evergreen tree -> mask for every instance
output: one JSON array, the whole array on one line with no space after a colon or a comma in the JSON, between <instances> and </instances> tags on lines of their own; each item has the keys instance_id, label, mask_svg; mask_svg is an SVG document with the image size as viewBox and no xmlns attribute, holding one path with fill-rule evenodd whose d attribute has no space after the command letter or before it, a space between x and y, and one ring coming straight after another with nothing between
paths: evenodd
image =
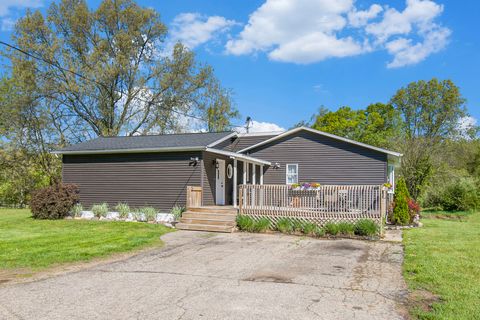
<instances>
[{"instance_id":1,"label":"evergreen tree","mask_svg":"<svg viewBox=\"0 0 480 320\"><path fill-rule=\"evenodd\" d=\"M394 203L395 205L393 210L392 221L393 223L401 225L405 225L409 223L410 218L409 214L408 201L410 197L404 178L400 178L396 186L394 198Z\"/></svg>"}]
</instances>

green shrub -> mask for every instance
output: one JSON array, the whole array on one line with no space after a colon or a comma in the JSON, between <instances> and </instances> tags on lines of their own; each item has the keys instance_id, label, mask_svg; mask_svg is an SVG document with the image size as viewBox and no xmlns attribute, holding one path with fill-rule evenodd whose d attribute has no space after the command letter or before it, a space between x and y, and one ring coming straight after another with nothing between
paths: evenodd
<instances>
[{"instance_id":1,"label":"green shrub","mask_svg":"<svg viewBox=\"0 0 480 320\"><path fill-rule=\"evenodd\" d=\"M324 229L327 234L335 236L339 233L339 229L337 224L332 222L329 222L324 225Z\"/></svg>"},{"instance_id":2,"label":"green shrub","mask_svg":"<svg viewBox=\"0 0 480 320\"><path fill-rule=\"evenodd\" d=\"M115 206L115 210L119 213L119 218L126 219L124 218L128 218L128 216L131 210L128 204L124 203L119 203Z\"/></svg>"},{"instance_id":3,"label":"green shrub","mask_svg":"<svg viewBox=\"0 0 480 320\"><path fill-rule=\"evenodd\" d=\"M255 222L250 216L244 215L237 215L236 220L238 229L242 231L248 231L252 230Z\"/></svg>"},{"instance_id":4,"label":"green shrub","mask_svg":"<svg viewBox=\"0 0 480 320\"><path fill-rule=\"evenodd\" d=\"M157 214L157 210L155 208L151 207L144 207L140 209L141 210L139 211L143 213L146 220L147 221L155 221L156 219Z\"/></svg>"},{"instance_id":5,"label":"green shrub","mask_svg":"<svg viewBox=\"0 0 480 320\"><path fill-rule=\"evenodd\" d=\"M91 209L91 210L95 216L95 217L99 218L102 217L106 217L108 213L109 209L109 207L107 203L103 203L101 204L94 204Z\"/></svg>"},{"instance_id":6,"label":"green shrub","mask_svg":"<svg viewBox=\"0 0 480 320\"><path fill-rule=\"evenodd\" d=\"M392 215L392 219L391 219L394 224L402 225L406 225L410 222L410 218L408 205L408 201L410 197L404 178L400 178L397 183L395 192L394 197L394 206Z\"/></svg>"},{"instance_id":7,"label":"green shrub","mask_svg":"<svg viewBox=\"0 0 480 320\"><path fill-rule=\"evenodd\" d=\"M78 203L74 205L71 212L73 217L80 217L83 210L83 206L79 203Z\"/></svg>"},{"instance_id":8,"label":"green shrub","mask_svg":"<svg viewBox=\"0 0 480 320\"><path fill-rule=\"evenodd\" d=\"M316 237L321 237L325 236L325 229L321 227L317 226L315 226L315 228L313 232Z\"/></svg>"},{"instance_id":9,"label":"green shrub","mask_svg":"<svg viewBox=\"0 0 480 320\"><path fill-rule=\"evenodd\" d=\"M257 221L254 221L254 223L252 227L252 232L264 232L270 228L271 223L269 219L265 218L262 218Z\"/></svg>"},{"instance_id":10,"label":"green shrub","mask_svg":"<svg viewBox=\"0 0 480 320\"><path fill-rule=\"evenodd\" d=\"M179 221L182 215L185 210L185 208L180 206L174 206L171 210L171 214L173 214L175 221Z\"/></svg>"},{"instance_id":11,"label":"green shrub","mask_svg":"<svg viewBox=\"0 0 480 320\"><path fill-rule=\"evenodd\" d=\"M356 222L354 227L354 232L356 235L365 236L372 236L377 234L379 230L379 226L372 220L368 219L361 219Z\"/></svg>"},{"instance_id":12,"label":"green shrub","mask_svg":"<svg viewBox=\"0 0 480 320\"><path fill-rule=\"evenodd\" d=\"M292 225L292 232L303 232L304 224L305 223L300 220L296 219L291 219Z\"/></svg>"},{"instance_id":13,"label":"green shrub","mask_svg":"<svg viewBox=\"0 0 480 320\"><path fill-rule=\"evenodd\" d=\"M317 227L317 225L313 223L309 222L307 222L303 224L303 227L302 232L306 235L312 235Z\"/></svg>"},{"instance_id":14,"label":"green shrub","mask_svg":"<svg viewBox=\"0 0 480 320\"><path fill-rule=\"evenodd\" d=\"M74 206L79 201L78 188L72 184L59 184L52 186L46 187L33 192L30 201L30 208L32 213L32 217L36 219L61 219L67 216L71 211Z\"/></svg>"},{"instance_id":15,"label":"green shrub","mask_svg":"<svg viewBox=\"0 0 480 320\"><path fill-rule=\"evenodd\" d=\"M284 233L290 234L291 233L294 231L294 228L292 220L288 218L282 218L278 220L277 223L276 229L281 232Z\"/></svg>"},{"instance_id":16,"label":"green shrub","mask_svg":"<svg viewBox=\"0 0 480 320\"><path fill-rule=\"evenodd\" d=\"M465 211L474 210L480 206L480 189L477 184L473 178L461 178L451 182L444 188L440 199L439 204L443 210L448 211Z\"/></svg>"},{"instance_id":17,"label":"green shrub","mask_svg":"<svg viewBox=\"0 0 480 320\"><path fill-rule=\"evenodd\" d=\"M353 223L345 222L341 222L337 224L338 232L343 235L353 235L354 233L355 227Z\"/></svg>"}]
</instances>

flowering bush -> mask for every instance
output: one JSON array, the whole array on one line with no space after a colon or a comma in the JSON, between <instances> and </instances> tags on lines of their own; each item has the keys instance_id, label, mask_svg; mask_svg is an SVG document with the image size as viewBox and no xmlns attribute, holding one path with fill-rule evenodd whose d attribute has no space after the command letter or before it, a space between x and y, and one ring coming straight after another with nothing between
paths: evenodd
<instances>
[{"instance_id":1,"label":"flowering bush","mask_svg":"<svg viewBox=\"0 0 480 320\"><path fill-rule=\"evenodd\" d=\"M421 208L419 204L413 199L409 198L407 204L408 204L408 208L410 220L410 222L413 222L415 216L420 213Z\"/></svg>"}]
</instances>

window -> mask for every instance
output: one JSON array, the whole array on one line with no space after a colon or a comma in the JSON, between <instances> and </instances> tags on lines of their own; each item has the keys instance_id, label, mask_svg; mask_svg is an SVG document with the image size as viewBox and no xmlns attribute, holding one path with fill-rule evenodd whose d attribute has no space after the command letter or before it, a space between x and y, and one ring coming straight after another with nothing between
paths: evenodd
<instances>
[{"instance_id":1,"label":"window","mask_svg":"<svg viewBox=\"0 0 480 320\"><path fill-rule=\"evenodd\" d=\"M286 167L286 182L287 184L291 184L298 183L298 164L287 164Z\"/></svg>"}]
</instances>

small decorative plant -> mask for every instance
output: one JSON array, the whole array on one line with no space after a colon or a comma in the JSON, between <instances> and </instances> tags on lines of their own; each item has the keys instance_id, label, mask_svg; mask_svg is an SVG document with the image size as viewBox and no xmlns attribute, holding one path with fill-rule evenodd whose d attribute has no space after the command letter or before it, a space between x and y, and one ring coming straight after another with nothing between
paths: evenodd
<instances>
[{"instance_id":1,"label":"small decorative plant","mask_svg":"<svg viewBox=\"0 0 480 320\"><path fill-rule=\"evenodd\" d=\"M392 184L387 182L388 183L384 183L383 186L389 189L390 189L392 188Z\"/></svg>"},{"instance_id":2,"label":"small decorative plant","mask_svg":"<svg viewBox=\"0 0 480 320\"><path fill-rule=\"evenodd\" d=\"M175 221L179 221L182 215L185 210L185 208L180 206L175 206L171 209L171 213L174 217Z\"/></svg>"},{"instance_id":3,"label":"small decorative plant","mask_svg":"<svg viewBox=\"0 0 480 320\"><path fill-rule=\"evenodd\" d=\"M149 221L155 221L156 219L157 214L157 210L155 208L151 207L144 207L139 210L144 214L146 220Z\"/></svg>"},{"instance_id":4,"label":"small decorative plant","mask_svg":"<svg viewBox=\"0 0 480 320\"><path fill-rule=\"evenodd\" d=\"M294 183L290 185L292 189L294 189L295 190L300 188L300 184L296 183Z\"/></svg>"},{"instance_id":5,"label":"small decorative plant","mask_svg":"<svg viewBox=\"0 0 480 320\"><path fill-rule=\"evenodd\" d=\"M102 217L106 217L108 213L109 209L109 207L107 203L103 203L101 204L97 204L93 205L91 210L95 216L95 217L99 218Z\"/></svg>"},{"instance_id":6,"label":"small decorative plant","mask_svg":"<svg viewBox=\"0 0 480 320\"><path fill-rule=\"evenodd\" d=\"M74 205L71 212L73 217L80 217L83 210L83 206L79 203L78 203Z\"/></svg>"},{"instance_id":7,"label":"small decorative plant","mask_svg":"<svg viewBox=\"0 0 480 320\"><path fill-rule=\"evenodd\" d=\"M335 236L339 233L339 230L338 225L332 222L329 222L325 224L324 228L326 233L330 235Z\"/></svg>"},{"instance_id":8,"label":"small decorative plant","mask_svg":"<svg viewBox=\"0 0 480 320\"><path fill-rule=\"evenodd\" d=\"M307 222L303 224L302 233L304 233L306 235L312 235L314 232L317 226L316 224L309 222Z\"/></svg>"},{"instance_id":9,"label":"small decorative plant","mask_svg":"<svg viewBox=\"0 0 480 320\"><path fill-rule=\"evenodd\" d=\"M337 224L338 230L339 233L343 235L349 236L354 235L354 232L355 228L354 224L347 222L341 222Z\"/></svg>"},{"instance_id":10,"label":"small decorative plant","mask_svg":"<svg viewBox=\"0 0 480 320\"><path fill-rule=\"evenodd\" d=\"M236 218L237 225L239 230L244 231L249 231L253 229L254 221L251 217L244 215L238 215Z\"/></svg>"},{"instance_id":11,"label":"small decorative plant","mask_svg":"<svg viewBox=\"0 0 480 320\"><path fill-rule=\"evenodd\" d=\"M316 189L320 188L321 184L320 186L320 183L312 183L311 186L312 188Z\"/></svg>"},{"instance_id":12,"label":"small decorative plant","mask_svg":"<svg viewBox=\"0 0 480 320\"><path fill-rule=\"evenodd\" d=\"M294 230L293 224L291 219L287 218L282 218L277 221L277 225L276 229L280 232L289 234L293 232Z\"/></svg>"},{"instance_id":13,"label":"small decorative plant","mask_svg":"<svg viewBox=\"0 0 480 320\"><path fill-rule=\"evenodd\" d=\"M360 219L362 220L358 220L355 224L354 231L356 235L363 236L373 236L377 234L379 229L379 227L373 220L367 219Z\"/></svg>"},{"instance_id":14,"label":"small decorative plant","mask_svg":"<svg viewBox=\"0 0 480 320\"><path fill-rule=\"evenodd\" d=\"M271 223L269 219L266 218L262 218L254 222L252 229L253 232L264 232L270 228Z\"/></svg>"},{"instance_id":15,"label":"small decorative plant","mask_svg":"<svg viewBox=\"0 0 480 320\"><path fill-rule=\"evenodd\" d=\"M119 218L123 219L127 218L131 210L130 209L129 205L125 203L119 203L115 206L115 210L119 213Z\"/></svg>"}]
</instances>

